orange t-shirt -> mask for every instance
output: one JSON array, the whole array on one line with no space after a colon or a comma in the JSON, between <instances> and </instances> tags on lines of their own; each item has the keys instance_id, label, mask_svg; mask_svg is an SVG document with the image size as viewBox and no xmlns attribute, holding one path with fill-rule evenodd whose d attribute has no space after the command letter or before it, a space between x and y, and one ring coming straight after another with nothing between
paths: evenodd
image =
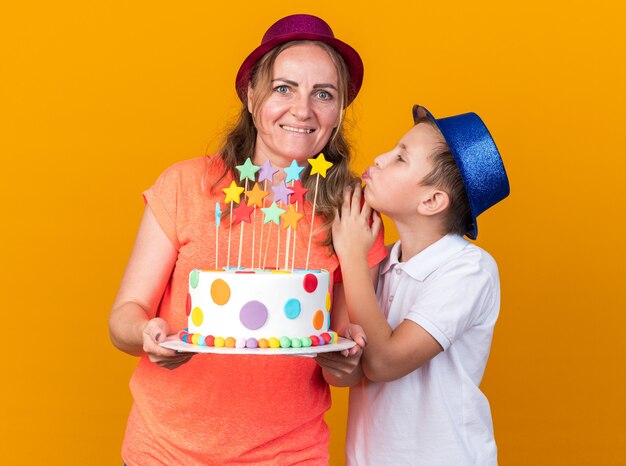
<instances>
[{"instance_id":1,"label":"orange t-shirt","mask_svg":"<svg viewBox=\"0 0 626 466\"><path fill-rule=\"evenodd\" d=\"M123 459L128 466L211 464L327 464L329 433L322 415L330 408L330 395L319 366L310 358L284 356L200 355L174 370L164 369L150 362L146 355L141 358L130 382L134 402L128 421L122 452ZM215 269L216 253L219 267L226 266L229 257L228 244L230 235L230 266L237 266L241 250L241 267L251 267L252 238L255 237L255 266L261 246L266 268L284 267L285 230L280 226L282 247L278 248L278 227L272 223L263 225L261 212L253 215L256 227L250 222L230 226L230 216L222 216L218 232L215 220L216 201L225 209L223 189L233 180L229 173L212 191L212 185L225 167L219 156L198 158L178 163L167 169L144 195L161 227L178 251L178 257L158 310L158 315L168 322L173 333L187 326L185 307L189 272L194 268ZM336 256L318 243L326 231L313 236L309 261L309 269L327 269L333 277L339 265ZM298 224L295 268L305 268L311 208L308 203L298 210L305 214ZM382 232L370 254L370 265L377 264L386 256ZM321 219L315 217L314 228L321 226ZM239 243L242 224L244 229L241 248ZM264 244L259 247L262 231Z\"/></svg>"}]
</instances>

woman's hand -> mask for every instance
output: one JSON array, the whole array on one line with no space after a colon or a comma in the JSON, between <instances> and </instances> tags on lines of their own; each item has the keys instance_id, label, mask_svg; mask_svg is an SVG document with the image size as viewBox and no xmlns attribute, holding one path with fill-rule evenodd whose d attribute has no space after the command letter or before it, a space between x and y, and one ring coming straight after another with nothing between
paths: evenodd
<instances>
[{"instance_id":1,"label":"woman's hand","mask_svg":"<svg viewBox=\"0 0 626 466\"><path fill-rule=\"evenodd\" d=\"M350 324L343 329L341 336L351 339L357 343L354 347L342 351L322 353L317 354L316 361L324 370L326 380L333 385L340 386L351 386L356 384L362 377L362 372L359 364L363 351L367 343L365 335L361 327L353 324Z\"/></svg>"},{"instance_id":2,"label":"woman's hand","mask_svg":"<svg viewBox=\"0 0 626 466\"><path fill-rule=\"evenodd\" d=\"M142 332L143 346L143 350L148 356L150 361L162 367L172 370L189 361L194 354L190 352L180 352L159 346L165 340L169 333L169 327L166 321L160 318L153 318L147 322Z\"/></svg>"},{"instance_id":3,"label":"woman's hand","mask_svg":"<svg viewBox=\"0 0 626 466\"><path fill-rule=\"evenodd\" d=\"M333 246L340 260L357 257L366 258L381 228L381 219L377 212L373 211L369 205L362 201L362 188L358 184L353 187L347 186L344 191L344 199L341 211L336 209L332 229Z\"/></svg>"}]
</instances>

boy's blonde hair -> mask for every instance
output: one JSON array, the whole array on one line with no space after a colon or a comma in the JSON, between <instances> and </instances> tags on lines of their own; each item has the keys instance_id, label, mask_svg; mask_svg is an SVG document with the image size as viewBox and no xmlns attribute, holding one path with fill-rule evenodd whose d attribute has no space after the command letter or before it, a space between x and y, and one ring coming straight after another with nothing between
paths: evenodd
<instances>
[{"instance_id":1,"label":"boy's blonde hair","mask_svg":"<svg viewBox=\"0 0 626 466\"><path fill-rule=\"evenodd\" d=\"M444 190L448 195L450 204L446 212L445 233L456 233L462 236L468 232L471 226L472 218L469 202L461 175L455 159L438 127L430 118L425 117L417 120L415 124L426 124L435 129L440 136L441 140L429 157L432 165L431 171L422 179L421 183L427 186L431 186Z\"/></svg>"}]
</instances>

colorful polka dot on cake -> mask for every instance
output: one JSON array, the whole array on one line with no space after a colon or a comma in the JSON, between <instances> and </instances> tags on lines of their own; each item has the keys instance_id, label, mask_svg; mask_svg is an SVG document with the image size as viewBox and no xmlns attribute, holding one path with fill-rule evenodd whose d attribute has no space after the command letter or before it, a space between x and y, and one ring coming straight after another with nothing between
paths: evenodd
<instances>
[{"instance_id":1,"label":"colorful polka dot on cake","mask_svg":"<svg viewBox=\"0 0 626 466\"><path fill-rule=\"evenodd\" d=\"M293 298L288 300L285 304L285 314L288 319L296 319L300 315L301 311L301 302L297 299Z\"/></svg>"},{"instance_id":2,"label":"colorful polka dot on cake","mask_svg":"<svg viewBox=\"0 0 626 466\"><path fill-rule=\"evenodd\" d=\"M199 282L199 272L201 272L197 269L195 269L190 272L189 281L190 286L195 289L198 286Z\"/></svg>"},{"instance_id":3,"label":"colorful polka dot on cake","mask_svg":"<svg viewBox=\"0 0 626 466\"><path fill-rule=\"evenodd\" d=\"M323 327L325 318L323 311L319 310L317 311L316 311L313 317L313 326L316 330L320 330Z\"/></svg>"},{"instance_id":4,"label":"colorful polka dot on cake","mask_svg":"<svg viewBox=\"0 0 626 466\"><path fill-rule=\"evenodd\" d=\"M224 305L230 300L231 292L229 285L224 280L220 279L215 279L211 285L210 291L213 302L218 305Z\"/></svg>"},{"instance_id":5,"label":"colorful polka dot on cake","mask_svg":"<svg viewBox=\"0 0 626 466\"><path fill-rule=\"evenodd\" d=\"M195 307L191 312L191 320L195 326L201 326L204 320L203 312L202 311L199 307Z\"/></svg>"},{"instance_id":6,"label":"colorful polka dot on cake","mask_svg":"<svg viewBox=\"0 0 626 466\"><path fill-rule=\"evenodd\" d=\"M242 307L240 314L240 321L245 328L252 330L256 330L262 327L266 322L268 315L268 311L264 304L258 301L250 301Z\"/></svg>"},{"instance_id":7,"label":"colorful polka dot on cake","mask_svg":"<svg viewBox=\"0 0 626 466\"><path fill-rule=\"evenodd\" d=\"M312 293L317 289L318 283L317 277L314 275L309 273L304 276L303 282L303 286L305 290L309 293Z\"/></svg>"}]
</instances>

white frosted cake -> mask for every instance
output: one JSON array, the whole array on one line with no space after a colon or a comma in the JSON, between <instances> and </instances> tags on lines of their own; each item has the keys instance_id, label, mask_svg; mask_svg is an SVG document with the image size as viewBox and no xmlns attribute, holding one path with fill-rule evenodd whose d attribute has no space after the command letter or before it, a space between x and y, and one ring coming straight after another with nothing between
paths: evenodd
<instances>
[{"instance_id":1,"label":"white frosted cake","mask_svg":"<svg viewBox=\"0 0 626 466\"><path fill-rule=\"evenodd\" d=\"M266 270L256 269L234 270L204 270L194 269L189 276L189 293L187 301L188 328L179 334L182 341L196 345L245 348L281 348L315 346L337 342L336 332L329 331L331 302L329 273L325 270Z\"/></svg>"}]
</instances>

